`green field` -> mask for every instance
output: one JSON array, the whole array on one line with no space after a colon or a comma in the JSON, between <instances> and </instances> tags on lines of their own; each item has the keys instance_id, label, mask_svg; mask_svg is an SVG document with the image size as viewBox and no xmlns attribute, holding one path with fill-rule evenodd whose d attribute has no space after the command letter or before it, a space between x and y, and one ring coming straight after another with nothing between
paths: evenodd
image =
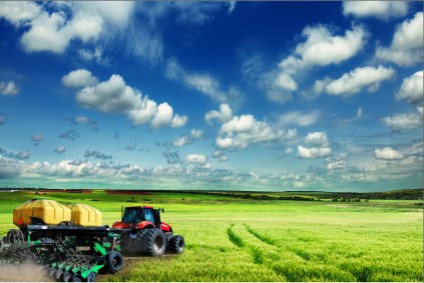
<instances>
[{"instance_id":1,"label":"green field","mask_svg":"<svg viewBox=\"0 0 424 283\"><path fill-rule=\"evenodd\" d=\"M87 203L102 211L105 224L110 224L119 219L121 206L132 206L134 201L166 209L161 219L171 224L177 234L184 235L187 245L184 254L153 258L145 257L128 259L124 270L115 275L105 275L98 279L105 281L362 281L423 281L423 214L422 205L416 205L420 201L397 200L372 200L368 202L350 203L332 202L328 200L314 201L254 200L215 195L171 193L154 193L150 195L107 195L102 191L96 191L91 194L49 193L43 197L57 200L64 203ZM0 235L4 235L12 226L12 208L31 198L40 197L27 193L11 193L1 192L0 197Z\"/></svg>"}]
</instances>

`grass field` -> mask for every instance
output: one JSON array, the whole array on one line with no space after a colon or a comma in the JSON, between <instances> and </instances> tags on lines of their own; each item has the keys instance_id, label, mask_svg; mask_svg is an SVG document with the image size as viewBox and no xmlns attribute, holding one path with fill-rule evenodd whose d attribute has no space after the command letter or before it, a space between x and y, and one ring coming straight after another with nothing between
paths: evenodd
<instances>
[{"instance_id":1,"label":"grass field","mask_svg":"<svg viewBox=\"0 0 424 283\"><path fill-rule=\"evenodd\" d=\"M184 254L153 258L128 259L129 264L119 274L100 277L102 281L362 281L423 281L423 211L416 201L374 201L355 203L336 203L329 201L309 201L253 200L211 195L170 193L155 193L151 195L107 195L101 191L96 191L91 194L49 193L45 197L67 203L87 203L102 211L105 224L110 224L119 219L121 206L131 206L133 201L165 208L162 220L171 224L177 234L184 235L187 245ZM27 193L4 193L0 194L0 235L4 235L12 226L12 208L36 195Z\"/></svg>"}]
</instances>

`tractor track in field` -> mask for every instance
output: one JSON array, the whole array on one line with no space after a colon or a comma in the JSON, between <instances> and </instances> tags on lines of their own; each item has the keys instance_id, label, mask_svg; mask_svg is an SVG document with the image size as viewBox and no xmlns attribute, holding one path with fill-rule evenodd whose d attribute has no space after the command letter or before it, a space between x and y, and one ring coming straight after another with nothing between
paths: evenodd
<instances>
[{"instance_id":1,"label":"tractor track in field","mask_svg":"<svg viewBox=\"0 0 424 283\"><path fill-rule=\"evenodd\" d=\"M279 253L283 251L289 252L296 256L302 261L307 264L310 262L314 264L327 265L325 261L321 260L317 261L313 261L313 255L305 251L298 248L291 247L285 244L279 245L276 240L261 234L253 229L249 225L242 223L247 232L263 243L264 243L273 248L274 252L264 251L260 248L254 245L248 243L232 229L236 226L232 223L226 230L229 239L237 248L251 254L253 263L261 265L277 275L284 276L287 281L299 281L298 273L300 271L289 266L278 264L281 259ZM363 281L368 278L362 274L364 272L357 272L360 274L355 274L346 268L333 266L332 268L351 274L355 278L360 281ZM308 270L305 266L303 269Z\"/></svg>"}]
</instances>

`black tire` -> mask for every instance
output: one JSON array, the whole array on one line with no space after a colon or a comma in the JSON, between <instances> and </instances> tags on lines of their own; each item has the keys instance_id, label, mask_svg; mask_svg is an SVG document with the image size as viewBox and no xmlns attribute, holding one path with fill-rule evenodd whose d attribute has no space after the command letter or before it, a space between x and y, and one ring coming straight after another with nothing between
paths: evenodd
<instances>
[{"instance_id":1,"label":"black tire","mask_svg":"<svg viewBox=\"0 0 424 283\"><path fill-rule=\"evenodd\" d=\"M61 276L61 278L60 278L62 282L69 282L72 277L72 274L70 272L66 271L64 271Z\"/></svg>"},{"instance_id":2,"label":"black tire","mask_svg":"<svg viewBox=\"0 0 424 283\"><path fill-rule=\"evenodd\" d=\"M163 255L166 249L166 241L164 233L159 229L155 228L151 229L146 230L146 231L142 237L142 250L144 254L151 256L159 256Z\"/></svg>"},{"instance_id":3,"label":"black tire","mask_svg":"<svg viewBox=\"0 0 424 283\"><path fill-rule=\"evenodd\" d=\"M171 253L179 254L183 253L185 246L185 241L182 235L175 235L169 240L167 248L167 251Z\"/></svg>"},{"instance_id":4,"label":"black tire","mask_svg":"<svg viewBox=\"0 0 424 283\"><path fill-rule=\"evenodd\" d=\"M122 269L123 265L123 258L122 256L119 252L115 251L111 251L106 254L106 266L110 273L115 273L119 272Z\"/></svg>"},{"instance_id":5,"label":"black tire","mask_svg":"<svg viewBox=\"0 0 424 283\"><path fill-rule=\"evenodd\" d=\"M96 280L96 274L94 272L90 272L87 276L86 278L86 282L95 282Z\"/></svg>"},{"instance_id":6,"label":"black tire","mask_svg":"<svg viewBox=\"0 0 424 283\"><path fill-rule=\"evenodd\" d=\"M76 274L72 276L70 282L82 282L81 278L77 275Z\"/></svg>"}]
</instances>

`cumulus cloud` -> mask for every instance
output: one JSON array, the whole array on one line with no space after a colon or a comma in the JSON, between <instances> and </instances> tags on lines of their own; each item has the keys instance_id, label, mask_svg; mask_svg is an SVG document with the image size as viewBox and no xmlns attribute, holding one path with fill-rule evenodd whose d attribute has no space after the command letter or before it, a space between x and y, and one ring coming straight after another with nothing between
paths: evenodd
<instances>
[{"instance_id":1,"label":"cumulus cloud","mask_svg":"<svg viewBox=\"0 0 424 283\"><path fill-rule=\"evenodd\" d=\"M324 157L328 156L331 152L331 148L327 147L317 147L307 148L300 145L299 144L297 148L298 150L298 154L300 158L313 158Z\"/></svg>"},{"instance_id":2,"label":"cumulus cloud","mask_svg":"<svg viewBox=\"0 0 424 283\"><path fill-rule=\"evenodd\" d=\"M330 155L331 151L330 144L326 132L312 132L305 137L304 142L308 147L305 147L301 145L298 145L297 150L298 150L298 154L300 158L311 158L326 157Z\"/></svg>"},{"instance_id":3,"label":"cumulus cloud","mask_svg":"<svg viewBox=\"0 0 424 283\"><path fill-rule=\"evenodd\" d=\"M206 165L208 161L208 159L205 155L199 154L188 154L185 159L185 163L189 164Z\"/></svg>"},{"instance_id":4,"label":"cumulus cloud","mask_svg":"<svg viewBox=\"0 0 424 283\"><path fill-rule=\"evenodd\" d=\"M1 114L0 115L0 125L2 125L6 122L7 118L7 115Z\"/></svg>"},{"instance_id":5,"label":"cumulus cloud","mask_svg":"<svg viewBox=\"0 0 424 283\"><path fill-rule=\"evenodd\" d=\"M302 36L306 40L297 44L293 53L280 61L278 70L269 73L265 75L261 83L267 90L267 98L272 101L283 102L290 100L294 91L298 91L299 88L297 80L301 78L301 74L314 67L320 67L334 64L338 64L355 56L362 48L366 40L366 32L362 27L354 26L350 30L346 30L343 36L335 34L327 27L323 25L309 26L303 29Z\"/></svg>"},{"instance_id":6,"label":"cumulus cloud","mask_svg":"<svg viewBox=\"0 0 424 283\"><path fill-rule=\"evenodd\" d=\"M14 81L10 81L8 82L0 82L0 95L5 96L9 96L13 97L17 95L19 91L19 87L16 85Z\"/></svg>"},{"instance_id":7,"label":"cumulus cloud","mask_svg":"<svg viewBox=\"0 0 424 283\"><path fill-rule=\"evenodd\" d=\"M43 135L39 134L35 134L31 136L31 140L33 141L35 145L38 145L43 139Z\"/></svg>"},{"instance_id":8,"label":"cumulus cloud","mask_svg":"<svg viewBox=\"0 0 424 283\"><path fill-rule=\"evenodd\" d=\"M326 27L322 25L320 25L313 27L306 27L302 32L302 36L306 38L306 41L297 45L295 50L295 54L286 58L280 62L279 66L290 74L303 67L318 66L324 66L332 64L337 64L346 60L354 56L362 47L365 42L365 30L358 26L354 26L351 30L347 30L343 36L339 35L335 35ZM288 68L295 67L292 71Z\"/></svg>"},{"instance_id":9,"label":"cumulus cloud","mask_svg":"<svg viewBox=\"0 0 424 283\"><path fill-rule=\"evenodd\" d=\"M279 125L285 126L286 125L308 126L316 123L320 117L320 111L316 110L309 112L305 112L303 113L299 111L294 111L288 112L279 116L278 121Z\"/></svg>"},{"instance_id":10,"label":"cumulus cloud","mask_svg":"<svg viewBox=\"0 0 424 283\"><path fill-rule=\"evenodd\" d=\"M81 136L79 134L76 130L72 129L71 129L66 132L59 135L59 138L62 139L70 139L68 140L73 141Z\"/></svg>"},{"instance_id":11,"label":"cumulus cloud","mask_svg":"<svg viewBox=\"0 0 424 283\"><path fill-rule=\"evenodd\" d=\"M187 121L187 117L178 115L173 113L173 109L167 102L161 103L158 107L156 102L148 98L148 96L143 96L141 92L127 85L121 76L113 74L108 81L101 82L93 86L84 88L77 93L76 98L78 103L84 107L91 108L107 113L122 113L128 116L135 126L146 123L150 121L152 128L157 128L166 126L175 127L179 127L184 126Z\"/></svg>"},{"instance_id":12,"label":"cumulus cloud","mask_svg":"<svg viewBox=\"0 0 424 283\"><path fill-rule=\"evenodd\" d=\"M112 159L112 155L104 153L102 153L96 150L86 150L84 154L84 157L92 157L98 159L102 159L107 160Z\"/></svg>"},{"instance_id":13,"label":"cumulus cloud","mask_svg":"<svg viewBox=\"0 0 424 283\"><path fill-rule=\"evenodd\" d=\"M366 66L368 67L357 68L348 73L346 73L339 78L340 79L332 80L327 78L321 81L316 81L315 84L316 90L318 87L316 86L321 84L320 88L328 94L333 95L348 96L360 92L363 88L368 87L368 92L373 92L378 90L379 86L382 81L390 79L394 76L395 72L392 68L386 68L382 66L374 67Z\"/></svg>"},{"instance_id":14,"label":"cumulus cloud","mask_svg":"<svg viewBox=\"0 0 424 283\"><path fill-rule=\"evenodd\" d=\"M45 3L40 4L33 2L11 2L2 2L0 5L0 17L2 17L18 28L24 28L24 32L20 38L20 42L23 50L29 53L33 52L48 51L56 53L63 53L72 41L78 41L82 43L93 42L97 42L101 37L102 32L120 26L126 25L131 17L134 10L134 2L112 2L103 3L95 2L87 3L83 2L59 3L53 3L49 5ZM53 4L56 9L50 9Z\"/></svg>"},{"instance_id":15,"label":"cumulus cloud","mask_svg":"<svg viewBox=\"0 0 424 283\"><path fill-rule=\"evenodd\" d=\"M387 20L393 18L398 18L406 16L408 9L408 3L404 1L343 1L343 15L347 16L351 15L358 18L374 17L383 20Z\"/></svg>"},{"instance_id":16,"label":"cumulus cloud","mask_svg":"<svg viewBox=\"0 0 424 283\"><path fill-rule=\"evenodd\" d=\"M216 120L221 124L230 120L233 115L232 109L231 108L228 104L224 103L223 103L219 105L221 106L220 107L219 111L215 110L210 111L205 114L205 118L206 122L210 125L213 125L213 121Z\"/></svg>"},{"instance_id":17,"label":"cumulus cloud","mask_svg":"<svg viewBox=\"0 0 424 283\"><path fill-rule=\"evenodd\" d=\"M227 90L223 90L220 84L219 80L208 74L200 73L190 72L186 70L175 60L169 60L166 65L166 70L165 74L167 78L183 82L186 86L199 92L207 96L216 101L220 102L235 103L239 103L244 98L240 91L236 88L231 86Z\"/></svg>"},{"instance_id":18,"label":"cumulus cloud","mask_svg":"<svg viewBox=\"0 0 424 283\"><path fill-rule=\"evenodd\" d=\"M180 147L189 144L193 143L194 141L203 137L204 132L200 130L192 129L190 133L188 135L184 135L172 142L172 145L175 147Z\"/></svg>"},{"instance_id":19,"label":"cumulus cloud","mask_svg":"<svg viewBox=\"0 0 424 283\"><path fill-rule=\"evenodd\" d=\"M0 180L3 179L9 179L14 178L20 175L23 170L22 162L6 158L0 156Z\"/></svg>"},{"instance_id":20,"label":"cumulus cloud","mask_svg":"<svg viewBox=\"0 0 424 283\"><path fill-rule=\"evenodd\" d=\"M66 148L64 146L60 146L56 148L55 148L54 152L61 154L61 153L65 153L66 152Z\"/></svg>"},{"instance_id":21,"label":"cumulus cloud","mask_svg":"<svg viewBox=\"0 0 424 283\"><path fill-rule=\"evenodd\" d=\"M374 153L374 157L377 159L382 160L399 160L404 158L403 154L396 150L395 150L390 147L386 147L382 149L375 149Z\"/></svg>"},{"instance_id":22,"label":"cumulus cloud","mask_svg":"<svg viewBox=\"0 0 424 283\"><path fill-rule=\"evenodd\" d=\"M242 115L240 116L233 116L232 119L224 123L220 128L219 135L216 139L216 144L219 148L236 150L246 148L252 143L261 143L291 140L297 136L297 130L295 129L283 130L271 125L264 121L257 121L253 115Z\"/></svg>"},{"instance_id":23,"label":"cumulus cloud","mask_svg":"<svg viewBox=\"0 0 424 283\"><path fill-rule=\"evenodd\" d=\"M406 20L401 24L397 26L390 47L377 47L375 55L378 59L389 61L401 66L412 66L419 63L422 64L423 58L424 38L423 23L423 12L419 12L415 14L414 18Z\"/></svg>"},{"instance_id":24,"label":"cumulus cloud","mask_svg":"<svg viewBox=\"0 0 424 283\"><path fill-rule=\"evenodd\" d=\"M418 71L409 77L405 78L402 83L401 87L399 91L396 95L397 100L405 100L411 104L420 105L424 105L424 90L423 75L423 71Z\"/></svg>"},{"instance_id":25,"label":"cumulus cloud","mask_svg":"<svg viewBox=\"0 0 424 283\"><path fill-rule=\"evenodd\" d=\"M96 77L94 77L90 71L83 69L79 69L70 72L66 75L62 77L62 83L67 87L74 88L79 87L83 87L92 86L98 83L98 81Z\"/></svg>"},{"instance_id":26,"label":"cumulus cloud","mask_svg":"<svg viewBox=\"0 0 424 283\"><path fill-rule=\"evenodd\" d=\"M387 126L393 131L399 131L408 129L412 129L421 127L423 124L423 116L418 113L402 113L404 114L399 114L391 116L388 116L382 119L383 123Z\"/></svg>"},{"instance_id":27,"label":"cumulus cloud","mask_svg":"<svg viewBox=\"0 0 424 283\"><path fill-rule=\"evenodd\" d=\"M348 165L346 160L347 156L347 154L345 153L338 154L338 155L326 158L327 166L327 170L332 171L346 169Z\"/></svg>"},{"instance_id":28,"label":"cumulus cloud","mask_svg":"<svg viewBox=\"0 0 424 283\"><path fill-rule=\"evenodd\" d=\"M220 150L215 150L212 155L212 157L216 159L221 162L229 161L228 160L228 158L224 151Z\"/></svg>"}]
</instances>

